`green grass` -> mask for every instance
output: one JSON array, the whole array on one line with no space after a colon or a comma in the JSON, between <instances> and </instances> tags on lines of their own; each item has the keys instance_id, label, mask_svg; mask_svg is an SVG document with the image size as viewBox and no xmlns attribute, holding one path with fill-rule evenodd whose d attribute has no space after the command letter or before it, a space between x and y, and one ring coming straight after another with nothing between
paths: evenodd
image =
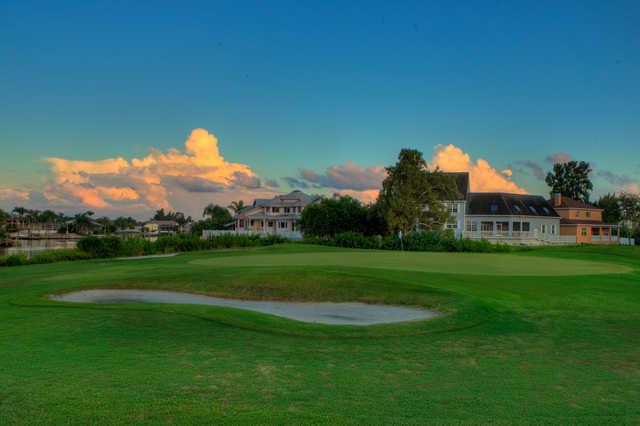
<instances>
[{"instance_id":1,"label":"green grass","mask_svg":"<svg viewBox=\"0 0 640 426\"><path fill-rule=\"evenodd\" d=\"M276 423L379 424L401 423L472 424L640 424L640 276L640 250L624 247L572 247L541 249L514 254L404 253L350 250L299 245L283 246L186 254L171 258L139 260L94 260L0 269L0 424L194 424ZM253 299L356 301L424 306L446 314L430 321L363 327L323 326L229 308L170 305L84 305L49 301L48 295L83 288L154 288Z\"/></svg>"}]
</instances>

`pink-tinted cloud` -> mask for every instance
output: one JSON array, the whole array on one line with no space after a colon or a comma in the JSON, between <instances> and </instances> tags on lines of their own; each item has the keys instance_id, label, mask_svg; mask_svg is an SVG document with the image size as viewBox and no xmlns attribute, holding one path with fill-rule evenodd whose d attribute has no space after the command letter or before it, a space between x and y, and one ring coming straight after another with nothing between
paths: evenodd
<instances>
[{"instance_id":1,"label":"pink-tinted cloud","mask_svg":"<svg viewBox=\"0 0 640 426\"><path fill-rule=\"evenodd\" d=\"M562 152L552 154L546 157L546 161L551 164L564 163L571 161L572 158L570 154Z\"/></svg>"},{"instance_id":2,"label":"pink-tinted cloud","mask_svg":"<svg viewBox=\"0 0 640 426\"><path fill-rule=\"evenodd\" d=\"M525 189L518 186L517 184L510 180L513 173L510 169L498 170L489 164L489 162L483 159L472 160L469 154L465 153L460 148L450 144L451 145L437 145L435 148L435 153L429 164L432 168L439 167L441 170L449 172L469 172L471 191L478 192L490 192L527 193Z\"/></svg>"},{"instance_id":3,"label":"pink-tinted cloud","mask_svg":"<svg viewBox=\"0 0 640 426\"><path fill-rule=\"evenodd\" d=\"M27 201L29 198L29 193L25 191L22 191L10 188L0 188L0 201Z\"/></svg>"},{"instance_id":4,"label":"pink-tinted cloud","mask_svg":"<svg viewBox=\"0 0 640 426\"><path fill-rule=\"evenodd\" d=\"M384 166L377 166L365 167L357 165L351 161L347 161L346 165L336 165L328 167L324 173L320 174L308 169L303 169L300 173L303 178L308 181L321 186L330 188L360 190L360 191L380 188L383 180L386 176L386 171Z\"/></svg>"},{"instance_id":5,"label":"pink-tinted cloud","mask_svg":"<svg viewBox=\"0 0 640 426\"><path fill-rule=\"evenodd\" d=\"M217 137L203 129L194 129L184 143L184 151L172 148L164 152L153 148L146 157L128 160L120 157L89 161L72 160L61 158L47 158L54 180L44 185L43 194L45 199L59 206L75 206L122 212L141 213L161 208L186 210L190 213L198 212L202 206L212 202L223 204L238 199L246 199L253 194L268 196L274 192L269 186L265 186L248 165L227 161L220 153Z\"/></svg>"}]
</instances>

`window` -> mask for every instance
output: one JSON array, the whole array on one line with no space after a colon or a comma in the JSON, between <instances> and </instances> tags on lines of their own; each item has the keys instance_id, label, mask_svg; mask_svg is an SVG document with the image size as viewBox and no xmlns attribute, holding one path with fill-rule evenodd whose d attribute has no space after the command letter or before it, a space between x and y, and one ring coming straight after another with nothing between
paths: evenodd
<instances>
[{"instance_id":1,"label":"window","mask_svg":"<svg viewBox=\"0 0 640 426\"><path fill-rule=\"evenodd\" d=\"M272 227L274 226L274 222L272 221L268 221L268 227Z\"/></svg>"},{"instance_id":2,"label":"window","mask_svg":"<svg viewBox=\"0 0 640 426\"><path fill-rule=\"evenodd\" d=\"M455 223L449 223L446 225L447 229L457 229L457 224Z\"/></svg>"},{"instance_id":3,"label":"window","mask_svg":"<svg viewBox=\"0 0 640 426\"><path fill-rule=\"evenodd\" d=\"M290 208L288 207L284 207L284 213L290 213Z\"/></svg>"},{"instance_id":4,"label":"window","mask_svg":"<svg viewBox=\"0 0 640 426\"><path fill-rule=\"evenodd\" d=\"M493 230L494 225L493 222L481 222L481 231L484 232L492 232Z\"/></svg>"},{"instance_id":5,"label":"window","mask_svg":"<svg viewBox=\"0 0 640 426\"><path fill-rule=\"evenodd\" d=\"M542 207L542 208L545 214L549 215L550 214L550 210L545 206Z\"/></svg>"},{"instance_id":6,"label":"window","mask_svg":"<svg viewBox=\"0 0 640 426\"><path fill-rule=\"evenodd\" d=\"M272 212L275 213L279 213L279 209L280 211L279 207L272 207Z\"/></svg>"},{"instance_id":7,"label":"window","mask_svg":"<svg viewBox=\"0 0 640 426\"><path fill-rule=\"evenodd\" d=\"M600 234L600 228L592 228L592 235L597 236L601 235Z\"/></svg>"},{"instance_id":8,"label":"window","mask_svg":"<svg viewBox=\"0 0 640 426\"><path fill-rule=\"evenodd\" d=\"M451 213L457 213L458 211L458 207L456 203L453 203L451 207Z\"/></svg>"},{"instance_id":9,"label":"window","mask_svg":"<svg viewBox=\"0 0 640 426\"><path fill-rule=\"evenodd\" d=\"M513 205L513 209L518 213L521 213L522 211L521 207L518 205Z\"/></svg>"},{"instance_id":10,"label":"window","mask_svg":"<svg viewBox=\"0 0 640 426\"><path fill-rule=\"evenodd\" d=\"M537 214L538 213L535 207L530 205L531 206L528 206L529 211L534 214Z\"/></svg>"},{"instance_id":11,"label":"window","mask_svg":"<svg viewBox=\"0 0 640 426\"><path fill-rule=\"evenodd\" d=\"M509 232L509 222L496 222L496 231L499 232Z\"/></svg>"},{"instance_id":12,"label":"window","mask_svg":"<svg viewBox=\"0 0 640 426\"><path fill-rule=\"evenodd\" d=\"M592 212L588 211L585 213L586 217L590 218L591 217L591 213Z\"/></svg>"},{"instance_id":13,"label":"window","mask_svg":"<svg viewBox=\"0 0 640 426\"><path fill-rule=\"evenodd\" d=\"M514 232L520 232L521 230L521 223L519 222L513 222L512 227Z\"/></svg>"},{"instance_id":14,"label":"window","mask_svg":"<svg viewBox=\"0 0 640 426\"><path fill-rule=\"evenodd\" d=\"M575 217L577 218L580 217L580 211L576 211L575 213Z\"/></svg>"},{"instance_id":15,"label":"window","mask_svg":"<svg viewBox=\"0 0 640 426\"><path fill-rule=\"evenodd\" d=\"M466 231L469 232L477 232L478 227L477 226L477 222L467 222L466 225Z\"/></svg>"},{"instance_id":16,"label":"window","mask_svg":"<svg viewBox=\"0 0 640 426\"><path fill-rule=\"evenodd\" d=\"M281 229L286 229L287 227L287 222L283 221L279 221L278 223L278 227Z\"/></svg>"},{"instance_id":17,"label":"window","mask_svg":"<svg viewBox=\"0 0 640 426\"><path fill-rule=\"evenodd\" d=\"M583 236L587 236L587 229L588 228L584 227L582 228L581 229L581 235Z\"/></svg>"},{"instance_id":18,"label":"window","mask_svg":"<svg viewBox=\"0 0 640 426\"><path fill-rule=\"evenodd\" d=\"M551 234L554 235L556 234L556 227L557 226L553 225L551 227Z\"/></svg>"},{"instance_id":19,"label":"window","mask_svg":"<svg viewBox=\"0 0 640 426\"><path fill-rule=\"evenodd\" d=\"M245 221L243 220L239 220L239 226L240 228L244 228L245 225Z\"/></svg>"},{"instance_id":20,"label":"window","mask_svg":"<svg viewBox=\"0 0 640 426\"><path fill-rule=\"evenodd\" d=\"M542 224L544 225L541 225L541 231L543 234L546 233L546 225Z\"/></svg>"},{"instance_id":21,"label":"window","mask_svg":"<svg viewBox=\"0 0 640 426\"><path fill-rule=\"evenodd\" d=\"M528 222L522 222L522 231L525 232L530 232L530 223Z\"/></svg>"},{"instance_id":22,"label":"window","mask_svg":"<svg viewBox=\"0 0 640 426\"><path fill-rule=\"evenodd\" d=\"M491 213L497 213L498 209L498 205L494 203L490 204L490 209Z\"/></svg>"}]
</instances>

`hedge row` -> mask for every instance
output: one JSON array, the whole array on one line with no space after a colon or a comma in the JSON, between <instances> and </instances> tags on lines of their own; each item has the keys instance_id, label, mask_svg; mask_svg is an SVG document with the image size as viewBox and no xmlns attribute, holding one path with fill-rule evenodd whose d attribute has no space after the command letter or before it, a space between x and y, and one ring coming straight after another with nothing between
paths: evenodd
<instances>
[{"instance_id":1,"label":"hedge row","mask_svg":"<svg viewBox=\"0 0 640 426\"><path fill-rule=\"evenodd\" d=\"M305 242L338 247L369 249L420 251L457 252L480 252L484 253L499 252L510 252L514 247L504 244L494 244L485 239L475 240L456 238L451 232L433 231L416 231L404 235L401 242L399 237L391 236L383 238L376 236L366 236L358 233L350 232L340 233L331 238L326 239L320 238L305 238Z\"/></svg>"},{"instance_id":2,"label":"hedge row","mask_svg":"<svg viewBox=\"0 0 640 426\"><path fill-rule=\"evenodd\" d=\"M270 236L262 237L258 235L247 236L243 235L224 235L206 239L202 239L191 234L181 234L172 236L162 236L155 241L151 241L140 238L125 240L112 236L101 237L89 236L78 241L77 249L62 249L43 252L28 258L22 254L14 255L0 258L0 266L14 266L43 263L51 263L60 261L79 260L95 258L104 258L137 256L227 248L265 246L286 242L285 238L278 236Z\"/></svg>"}]
</instances>

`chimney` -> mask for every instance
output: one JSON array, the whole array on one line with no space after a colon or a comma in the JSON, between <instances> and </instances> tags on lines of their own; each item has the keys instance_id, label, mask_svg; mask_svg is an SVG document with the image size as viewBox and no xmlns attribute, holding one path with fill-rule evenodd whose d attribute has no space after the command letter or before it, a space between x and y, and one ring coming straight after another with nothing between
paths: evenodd
<instances>
[{"instance_id":1,"label":"chimney","mask_svg":"<svg viewBox=\"0 0 640 426\"><path fill-rule=\"evenodd\" d=\"M562 194L558 192L553 192L555 193L552 193L553 206L556 207L560 207L562 204Z\"/></svg>"}]
</instances>

